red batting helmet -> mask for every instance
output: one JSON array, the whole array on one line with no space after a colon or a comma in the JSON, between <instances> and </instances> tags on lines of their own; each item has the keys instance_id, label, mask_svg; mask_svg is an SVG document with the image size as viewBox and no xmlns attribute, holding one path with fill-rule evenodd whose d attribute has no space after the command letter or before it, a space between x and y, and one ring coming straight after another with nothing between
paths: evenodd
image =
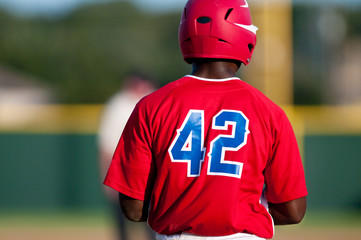
<instances>
[{"instance_id":1,"label":"red batting helmet","mask_svg":"<svg viewBox=\"0 0 361 240\"><path fill-rule=\"evenodd\" d=\"M252 24L250 11L246 0L189 0L184 9L179 29L179 43L184 59L187 63L191 63L193 58L207 58L230 59L240 61L247 65L250 61L256 42L256 35L257 27Z\"/></svg>"}]
</instances>

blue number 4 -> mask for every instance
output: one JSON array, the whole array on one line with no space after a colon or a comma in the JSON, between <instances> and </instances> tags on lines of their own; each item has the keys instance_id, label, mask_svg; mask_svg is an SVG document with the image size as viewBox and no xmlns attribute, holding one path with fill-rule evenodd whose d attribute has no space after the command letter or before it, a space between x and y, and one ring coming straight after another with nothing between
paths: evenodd
<instances>
[{"instance_id":1,"label":"blue number 4","mask_svg":"<svg viewBox=\"0 0 361 240\"><path fill-rule=\"evenodd\" d=\"M243 163L239 162L231 161L225 159L225 151L237 151L247 143L247 136L249 133L249 120L241 111L229 110L223 110L213 117L212 129L217 130L228 130L231 125L232 127L232 133L229 135L220 134L210 142L210 150L207 156L209 157L207 174L241 178ZM206 149L204 149L204 112L201 110L190 110L180 129L177 130L177 134L168 151L170 155L172 162L186 162L188 167L187 174L188 177L195 177L200 175L201 168L204 158Z\"/></svg>"},{"instance_id":2,"label":"blue number 4","mask_svg":"<svg viewBox=\"0 0 361 240\"><path fill-rule=\"evenodd\" d=\"M169 149L169 153L173 162L188 162L188 177L194 177L200 175L201 165L204 160L203 138L204 132L204 112L200 110L190 110L180 129L177 130L177 135Z\"/></svg>"}]
</instances>

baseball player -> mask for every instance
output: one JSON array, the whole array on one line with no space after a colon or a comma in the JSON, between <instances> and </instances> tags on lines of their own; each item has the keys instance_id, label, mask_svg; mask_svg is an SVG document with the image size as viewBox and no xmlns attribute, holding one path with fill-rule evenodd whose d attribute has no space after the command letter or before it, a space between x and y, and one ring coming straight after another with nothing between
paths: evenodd
<instances>
[{"instance_id":1,"label":"baseball player","mask_svg":"<svg viewBox=\"0 0 361 240\"><path fill-rule=\"evenodd\" d=\"M189 0L184 9L179 29L179 44L186 62L192 64L192 75L187 75L163 87L142 99L135 108L124 130L115 152L104 183L120 193L120 204L123 212L128 219L135 221L147 221L151 228L158 233L156 239L268 239L274 236L274 224L293 224L301 221L305 213L307 192L303 168L296 140L290 123L283 111L259 91L235 76L242 64L247 65L250 61L256 42L256 28L252 23L248 3L244 0Z\"/></svg>"}]
</instances>

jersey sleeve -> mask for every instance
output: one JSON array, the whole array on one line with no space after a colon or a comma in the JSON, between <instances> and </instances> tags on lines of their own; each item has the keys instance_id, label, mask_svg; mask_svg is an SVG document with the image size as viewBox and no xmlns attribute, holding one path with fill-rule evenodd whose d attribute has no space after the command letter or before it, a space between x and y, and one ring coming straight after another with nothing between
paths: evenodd
<instances>
[{"instance_id":1,"label":"jersey sleeve","mask_svg":"<svg viewBox=\"0 0 361 240\"><path fill-rule=\"evenodd\" d=\"M114 154L104 182L104 184L127 196L143 201L147 199L151 190L152 168L152 162L151 139L149 127L144 109L138 103L130 117L125 127Z\"/></svg>"},{"instance_id":2,"label":"jersey sleeve","mask_svg":"<svg viewBox=\"0 0 361 240\"><path fill-rule=\"evenodd\" d=\"M274 140L273 144L272 155L265 170L266 194L267 201L275 204L282 203L306 196L307 192L304 171L297 143L291 124L284 113L281 118L277 121L277 125L273 135Z\"/></svg>"}]
</instances>

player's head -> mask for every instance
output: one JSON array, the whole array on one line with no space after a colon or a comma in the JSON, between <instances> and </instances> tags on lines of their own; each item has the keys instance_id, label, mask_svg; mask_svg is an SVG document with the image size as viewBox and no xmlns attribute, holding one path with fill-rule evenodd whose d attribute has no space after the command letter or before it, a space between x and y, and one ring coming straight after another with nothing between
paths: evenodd
<instances>
[{"instance_id":1,"label":"player's head","mask_svg":"<svg viewBox=\"0 0 361 240\"><path fill-rule=\"evenodd\" d=\"M185 61L188 63L192 63L194 59L202 58L225 59L240 61L246 65L250 62L256 42L256 34L257 28L252 23L250 11L246 0L188 0L185 6L182 16L178 34L180 47Z\"/></svg>"},{"instance_id":2,"label":"player's head","mask_svg":"<svg viewBox=\"0 0 361 240\"><path fill-rule=\"evenodd\" d=\"M132 71L128 73L128 74L124 79L122 88L135 96L143 97L145 95L155 90L156 88L156 84L155 82L150 76L143 73L139 71Z\"/></svg>"}]
</instances>

